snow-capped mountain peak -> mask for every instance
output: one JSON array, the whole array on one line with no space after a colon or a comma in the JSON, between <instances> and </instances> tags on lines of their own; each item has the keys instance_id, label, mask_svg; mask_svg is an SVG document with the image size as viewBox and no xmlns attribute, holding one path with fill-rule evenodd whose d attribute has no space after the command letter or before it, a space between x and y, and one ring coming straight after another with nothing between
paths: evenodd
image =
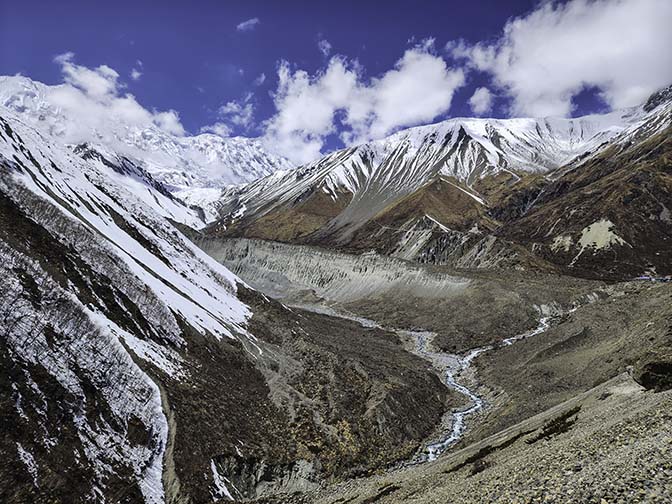
<instances>
[{"instance_id":1,"label":"snow-capped mountain peak","mask_svg":"<svg viewBox=\"0 0 672 504\"><path fill-rule=\"evenodd\" d=\"M522 118L502 119L454 118L439 123L402 130L385 138L331 153L314 162L286 172L278 172L240 188L230 188L222 197L221 215L239 215L244 206L247 217L260 216L280 207L297 201L316 191L326 193L334 202L341 201L344 205L330 225L336 228L353 226L370 219L395 201L415 191L437 177L452 177L467 187L486 176L502 172L519 173L544 173L564 165L598 147L644 119L648 115L640 106L600 115L592 115L576 118Z\"/></svg>"},{"instance_id":2,"label":"snow-capped mountain peak","mask_svg":"<svg viewBox=\"0 0 672 504\"><path fill-rule=\"evenodd\" d=\"M241 137L225 138L207 133L194 136L179 136L144 117L134 117L124 111L102 114L92 113L90 117L75 113L72 102L78 99L78 91L65 85L49 86L21 76L0 77L0 105L20 115L22 119L48 136L68 144L88 143L127 157L168 187L174 194L185 199L190 203L201 204L220 193L211 189L250 182L280 169L287 169L292 166L287 159L269 153L258 139Z\"/></svg>"}]
</instances>

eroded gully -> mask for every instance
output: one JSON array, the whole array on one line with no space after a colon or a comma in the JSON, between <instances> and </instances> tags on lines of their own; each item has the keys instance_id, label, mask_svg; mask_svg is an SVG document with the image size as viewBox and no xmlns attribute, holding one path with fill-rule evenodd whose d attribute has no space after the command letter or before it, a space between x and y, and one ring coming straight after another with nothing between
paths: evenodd
<instances>
[{"instance_id":1,"label":"eroded gully","mask_svg":"<svg viewBox=\"0 0 672 504\"><path fill-rule=\"evenodd\" d=\"M390 328L386 328L372 320L330 307L310 305L302 305L297 307L358 322L364 327L377 328L394 332L399 336L407 350L430 362L439 375L443 383L449 388L465 396L468 400L467 406L447 411L442 420L439 434L409 461L405 465L412 465L434 460L451 447L461 440L465 432L467 418L483 410L486 405L485 400L477 394L475 385L467 385L462 378L464 374L470 367L475 358L484 353L505 346L509 346L518 341L543 333L548 329L551 317L541 315L537 326L533 329L518 335L504 339L497 343L472 349L463 354L459 355L437 351L432 343L437 333L425 331L414 331Z\"/></svg>"}]
</instances>

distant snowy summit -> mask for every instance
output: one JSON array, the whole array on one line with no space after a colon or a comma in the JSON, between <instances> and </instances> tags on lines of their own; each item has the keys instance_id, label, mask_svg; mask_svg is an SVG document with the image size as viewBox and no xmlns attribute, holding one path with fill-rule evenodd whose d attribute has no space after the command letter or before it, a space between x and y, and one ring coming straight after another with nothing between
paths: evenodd
<instances>
[{"instance_id":1,"label":"distant snowy summit","mask_svg":"<svg viewBox=\"0 0 672 504\"><path fill-rule=\"evenodd\" d=\"M130 158L177 196L196 204L202 199L216 198L221 188L250 182L279 170L291 168L291 163L285 158L269 153L258 139L238 137L225 138L212 134L202 134L195 136L180 136L173 134L150 122L134 123L132 115L121 109L117 115L98 114L96 109L77 114L72 102L78 98L76 92L68 94L68 86L49 86L22 76L0 77L0 105L9 109L44 134L68 144L86 143Z\"/></svg>"}]
</instances>

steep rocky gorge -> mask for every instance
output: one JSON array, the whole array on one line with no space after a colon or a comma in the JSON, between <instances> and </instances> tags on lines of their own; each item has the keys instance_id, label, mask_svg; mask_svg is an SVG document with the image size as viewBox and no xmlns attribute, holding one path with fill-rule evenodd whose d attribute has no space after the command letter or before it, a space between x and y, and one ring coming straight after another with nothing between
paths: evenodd
<instances>
[{"instance_id":1,"label":"steep rocky gorge","mask_svg":"<svg viewBox=\"0 0 672 504\"><path fill-rule=\"evenodd\" d=\"M225 498L246 499L283 491L306 490L321 480L369 473L412 454L440 419L451 398L425 361L404 351L394 334L327 316L295 310L243 286L235 275L203 253L168 221L199 222L195 212L148 183L136 186L144 172L115 164L116 157L80 156L69 148L53 144L10 114L0 119L0 319L0 400L3 405L0 474L0 501L39 502L42 497L64 502L202 502Z\"/></svg>"}]
</instances>

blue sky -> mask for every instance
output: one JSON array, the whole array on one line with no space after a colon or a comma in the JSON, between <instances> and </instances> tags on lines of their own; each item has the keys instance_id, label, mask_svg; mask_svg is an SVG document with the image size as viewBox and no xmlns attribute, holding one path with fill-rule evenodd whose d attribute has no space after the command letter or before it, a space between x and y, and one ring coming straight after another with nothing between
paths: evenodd
<instances>
[{"instance_id":1,"label":"blue sky","mask_svg":"<svg viewBox=\"0 0 672 504\"><path fill-rule=\"evenodd\" d=\"M295 101L278 99L278 73L283 64L286 72L285 98L299 91L299 69L315 84L327 70L332 58L340 58L344 77L356 73L358 89L373 87L371 79L379 79L396 67L409 49L428 53L446 67L445 83L453 88L422 113L398 118L388 117L374 128L380 135L405 126L459 116L484 115L502 117L513 115L578 115L630 104L672 76L665 71L643 68L643 83L605 68L597 73L589 58L604 59L598 51L591 56L590 32L597 38L603 28L610 37L629 37L617 25L613 31L605 27L624 17L643 24L663 25L670 1L662 0L640 0L556 3L527 1L342 1L232 1L218 0L150 2L139 0L125 2L0 0L0 75L19 73L51 85L63 82L62 66L53 62L56 55L73 52L72 62L91 69L104 64L118 72L120 93L132 93L146 109L176 110L187 133L197 133L206 125L225 124L229 134L264 135L264 123L286 108L287 115L319 107L323 103L310 102L293 112ZM343 144L343 130L350 130L349 141L366 138L371 129L342 125L339 118L354 111L330 104L333 124L299 134L300 139L317 140L321 152ZM567 51L552 49L567 38L564 33L585 25L584 33L577 34L588 54L580 65L567 59ZM541 64L523 49L537 45L535 37L548 31L552 40ZM525 26L507 38L502 30L515 18L523 19ZM475 106L468 102L478 87L485 87L485 102ZM369 92L366 114L377 114L380 100ZM630 59L637 61L637 50L652 52L648 38L631 50ZM668 62L665 36L660 41L659 65ZM569 68L548 71L544 66L549 59ZM397 109L413 107L411 93L409 100L401 96ZM512 65L507 50L518 60L531 62L524 67ZM548 87L539 92L529 89L531 81ZM277 135L287 134L286 121L274 130ZM565 83L565 73L580 74ZM641 26L642 33L652 27Z\"/></svg>"}]
</instances>

